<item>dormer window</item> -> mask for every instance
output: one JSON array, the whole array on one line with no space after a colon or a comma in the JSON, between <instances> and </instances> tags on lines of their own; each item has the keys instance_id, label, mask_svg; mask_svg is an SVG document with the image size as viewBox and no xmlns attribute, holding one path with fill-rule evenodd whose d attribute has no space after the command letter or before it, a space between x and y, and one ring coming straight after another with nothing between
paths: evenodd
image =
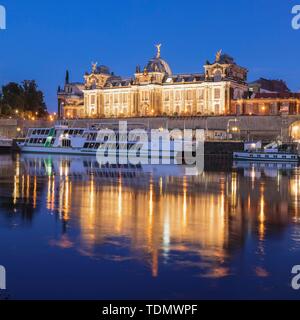
<instances>
[{"instance_id":1,"label":"dormer window","mask_svg":"<svg viewBox=\"0 0 300 320\"><path fill-rule=\"evenodd\" d=\"M217 70L214 74L214 82L220 82L222 79L222 74L221 70Z\"/></svg>"}]
</instances>

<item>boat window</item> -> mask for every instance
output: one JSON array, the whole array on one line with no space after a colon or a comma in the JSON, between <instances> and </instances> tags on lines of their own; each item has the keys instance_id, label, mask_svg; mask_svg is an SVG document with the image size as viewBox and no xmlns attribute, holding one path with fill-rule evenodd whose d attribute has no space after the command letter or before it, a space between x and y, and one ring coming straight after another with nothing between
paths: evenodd
<instances>
[{"instance_id":1,"label":"boat window","mask_svg":"<svg viewBox=\"0 0 300 320\"><path fill-rule=\"evenodd\" d=\"M286 159L286 156L282 156L283 159Z\"/></svg>"},{"instance_id":2,"label":"boat window","mask_svg":"<svg viewBox=\"0 0 300 320\"><path fill-rule=\"evenodd\" d=\"M36 130L33 130L32 134L35 135L36 134Z\"/></svg>"},{"instance_id":3,"label":"boat window","mask_svg":"<svg viewBox=\"0 0 300 320\"><path fill-rule=\"evenodd\" d=\"M44 138L42 143L45 144L46 143L46 139Z\"/></svg>"},{"instance_id":4,"label":"boat window","mask_svg":"<svg viewBox=\"0 0 300 320\"><path fill-rule=\"evenodd\" d=\"M33 143L33 139L30 139L30 143Z\"/></svg>"},{"instance_id":5,"label":"boat window","mask_svg":"<svg viewBox=\"0 0 300 320\"><path fill-rule=\"evenodd\" d=\"M80 130L79 134L81 135L85 132L83 130Z\"/></svg>"},{"instance_id":6,"label":"boat window","mask_svg":"<svg viewBox=\"0 0 300 320\"><path fill-rule=\"evenodd\" d=\"M45 130L41 130L41 135L45 135Z\"/></svg>"},{"instance_id":7,"label":"boat window","mask_svg":"<svg viewBox=\"0 0 300 320\"><path fill-rule=\"evenodd\" d=\"M62 142L62 146L67 148L71 147L71 141L68 139L63 139Z\"/></svg>"},{"instance_id":8,"label":"boat window","mask_svg":"<svg viewBox=\"0 0 300 320\"><path fill-rule=\"evenodd\" d=\"M37 130L37 134L40 135L41 134L41 130Z\"/></svg>"},{"instance_id":9,"label":"boat window","mask_svg":"<svg viewBox=\"0 0 300 320\"><path fill-rule=\"evenodd\" d=\"M55 138L52 138L51 143L52 146L55 142Z\"/></svg>"},{"instance_id":10,"label":"boat window","mask_svg":"<svg viewBox=\"0 0 300 320\"><path fill-rule=\"evenodd\" d=\"M100 147L100 143L96 143L94 148L97 149Z\"/></svg>"},{"instance_id":11,"label":"boat window","mask_svg":"<svg viewBox=\"0 0 300 320\"><path fill-rule=\"evenodd\" d=\"M90 143L85 143L83 147L83 148L87 149L89 144Z\"/></svg>"},{"instance_id":12,"label":"boat window","mask_svg":"<svg viewBox=\"0 0 300 320\"><path fill-rule=\"evenodd\" d=\"M74 134L74 131L72 130L70 130L69 134L72 135Z\"/></svg>"}]
</instances>

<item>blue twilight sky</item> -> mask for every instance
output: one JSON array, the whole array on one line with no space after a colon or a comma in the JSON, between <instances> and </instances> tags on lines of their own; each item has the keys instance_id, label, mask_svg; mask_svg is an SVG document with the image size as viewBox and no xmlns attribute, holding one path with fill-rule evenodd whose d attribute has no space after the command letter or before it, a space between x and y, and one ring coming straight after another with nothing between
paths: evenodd
<instances>
[{"instance_id":1,"label":"blue twilight sky","mask_svg":"<svg viewBox=\"0 0 300 320\"><path fill-rule=\"evenodd\" d=\"M0 4L5 6L7 11L7 31L0 30L0 85L13 81L21 81L25 79L35 79L40 87L45 93L48 108L52 111L56 110L56 91L59 84L63 84L65 70L69 68L72 81L82 81L84 72L90 69L90 62L95 61L107 65L118 75L130 76L134 73L136 64L144 65L155 53L154 43L163 43L162 56L170 65L174 73L187 72L202 72L204 62L208 59L213 60L216 51L222 48L224 52L231 54L239 64L249 69L249 80L254 80L261 76L269 78L284 78L292 90L300 91L300 66L299 62L300 42L300 31L292 30L291 23L293 5L300 4L300 0L166 0L90 0L86 1L56 0L0 0Z\"/></svg>"}]
</instances>

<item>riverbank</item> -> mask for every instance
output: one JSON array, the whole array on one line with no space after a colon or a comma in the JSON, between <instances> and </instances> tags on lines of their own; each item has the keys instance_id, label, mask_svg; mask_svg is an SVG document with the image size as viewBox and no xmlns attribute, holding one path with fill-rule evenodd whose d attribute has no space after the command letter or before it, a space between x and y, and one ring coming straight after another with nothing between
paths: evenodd
<instances>
[{"instance_id":1,"label":"riverbank","mask_svg":"<svg viewBox=\"0 0 300 320\"><path fill-rule=\"evenodd\" d=\"M285 141L290 141L291 127L300 120L300 115L275 115L273 116L216 116L180 117L154 117L132 118L106 119L84 119L68 120L69 125L73 127L86 127L96 123L116 123L120 121L126 121L130 124L140 124L151 129L166 128L171 129L201 129L206 130L207 137L212 140L226 137L227 133L231 131L233 127L238 131L232 133L233 139L250 140L261 140L267 142L271 141L280 136ZM16 138L25 135L28 129L34 127L50 127L54 125L54 121L38 120L33 121L17 119L0 119L0 136L11 138Z\"/></svg>"}]
</instances>

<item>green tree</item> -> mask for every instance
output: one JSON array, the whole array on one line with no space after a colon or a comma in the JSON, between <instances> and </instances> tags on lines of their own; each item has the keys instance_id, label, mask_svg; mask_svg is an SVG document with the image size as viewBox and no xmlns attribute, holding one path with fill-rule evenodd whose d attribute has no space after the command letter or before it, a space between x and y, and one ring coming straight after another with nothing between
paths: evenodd
<instances>
[{"instance_id":1,"label":"green tree","mask_svg":"<svg viewBox=\"0 0 300 320\"><path fill-rule=\"evenodd\" d=\"M44 101L44 97L43 92L39 90L35 81L31 81L27 80L22 83L23 88L24 100L24 111L38 112L40 116L43 116L47 114L47 110L46 105Z\"/></svg>"},{"instance_id":2,"label":"green tree","mask_svg":"<svg viewBox=\"0 0 300 320\"><path fill-rule=\"evenodd\" d=\"M22 86L16 83L12 82L2 87L1 106L1 110L5 109L7 111L3 114L8 115L8 110L12 110L15 109L23 110L24 108L24 94Z\"/></svg>"},{"instance_id":3,"label":"green tree","mask_svg":"<svg viewBox=\"0 0 300 320\"><path fill-rule=\"evenodd\" d=\"M40 117L47 115L47 110L42 91L39 90L37 85L34 80L25 80L20 84L12 82L2 87L2 93L0 99L0 114L5 115L5 116L14 114L17 109L20 112L27 112L38 113Z\"/></svg>"}]
</instances>

